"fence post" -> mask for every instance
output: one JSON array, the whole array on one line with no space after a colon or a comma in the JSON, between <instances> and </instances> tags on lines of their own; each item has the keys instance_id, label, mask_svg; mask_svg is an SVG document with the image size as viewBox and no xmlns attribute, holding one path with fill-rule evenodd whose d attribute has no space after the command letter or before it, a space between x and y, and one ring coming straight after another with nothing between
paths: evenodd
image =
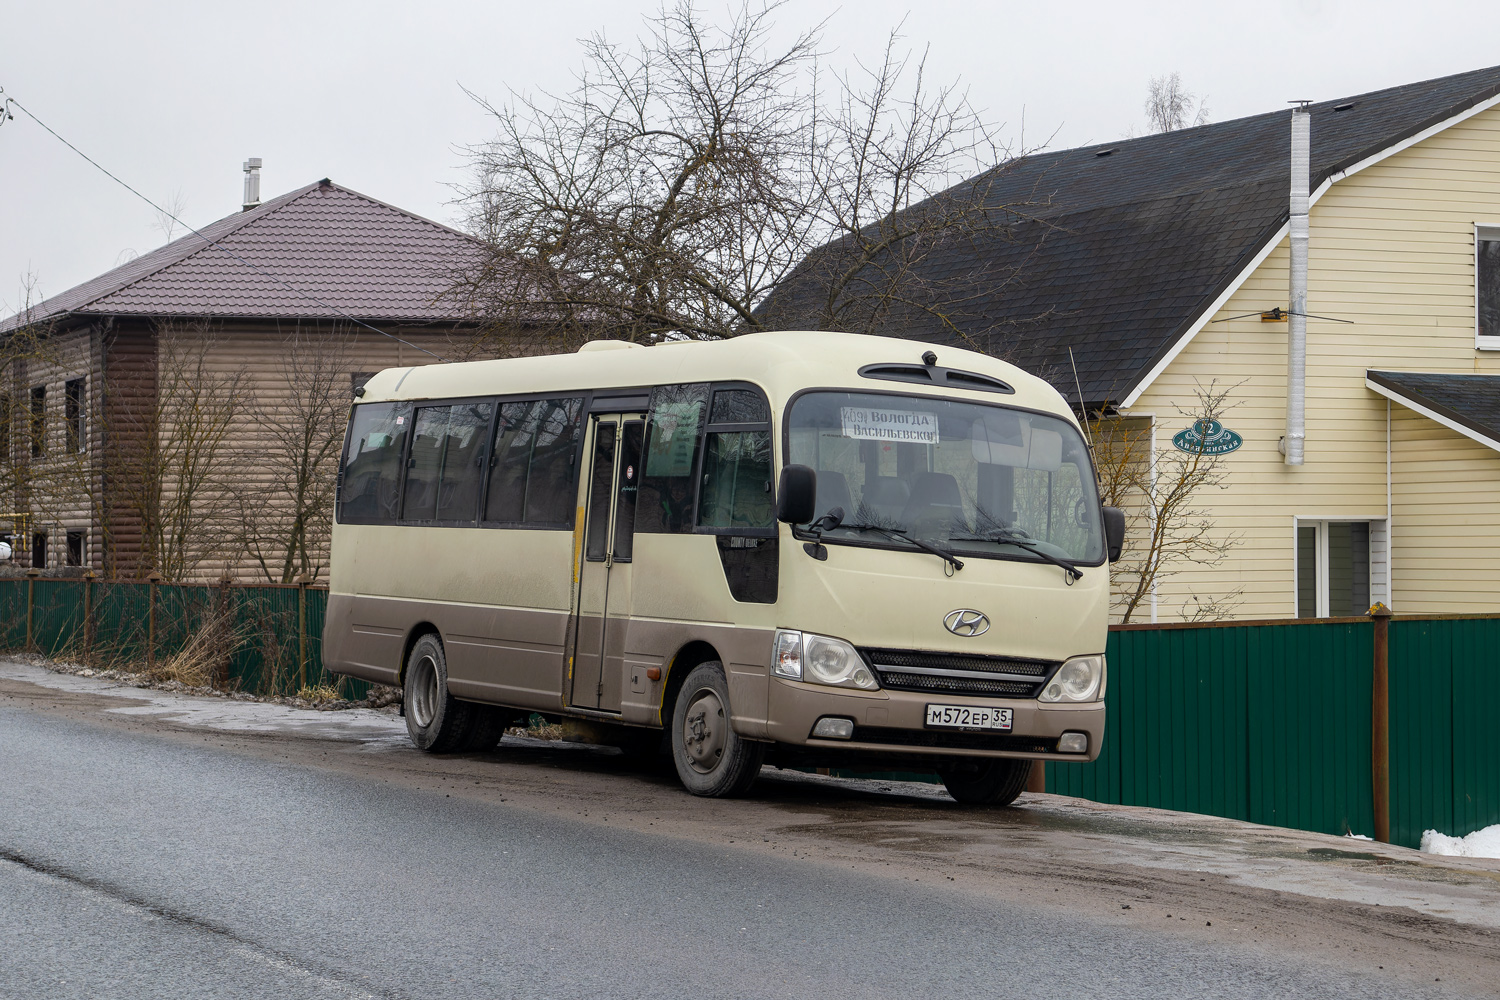
<instances>
[{"instance_id":1,"label":"fence post","mask_svg":"<svg viewBox=\"0 0 1500 1000\"><path fill-rule=\"evenodd\" d=\"M147 578L149 587L148 592L148 615L147 660L148 670L154 670L156 653L157 588L162 578L158 572L152 571Z\"/></svg>"},{"instance_id":2,"label":"fence post","mask_svg":"<svg viewBox=\"0 0 1500 1000\"><path fill-rule=\"evenodd\" d=\"M1373 624L1372 749L1372 795L1375 841L1390 843L1389 760L1389 624L1393 612L1382 603L1377 602L1368 612Z\"/></svg>"},{"instance_id":3,"label":"fence post","mask_svg":"<svg viewBox=\"0 0 1500 1000\"><path fill-rule=\"evenodd\" d=\"M306 574L300 574L295 578L298 588L298 629L299 651L299 692L307 687L307 668L308 664L307 645L307 625L306 606L307 588L311 578Z\"/></svg>"},{"instance_id":4,"label":"fence post","mask_svg":"<svg viewBox=\"0 0 1500 1000\"><path fill-rule=\"evenodd\" d=\"M84 571L83 578L83 661L90 662L93 642L93 619L92 586L96 576L93 569Z\"/></svg>"},{"instance_id":5,"label":"fence post","mask_svg":"<svg viewBox=\"0 0 1500 1000\"><path fill-rule=\"evenodd\" d=\"M40 571L34 567L28 569L26 573L27 579L26 643L27 652L34 652L34 593L35 581L40 575Z\"/></svg>"}]
</instances>

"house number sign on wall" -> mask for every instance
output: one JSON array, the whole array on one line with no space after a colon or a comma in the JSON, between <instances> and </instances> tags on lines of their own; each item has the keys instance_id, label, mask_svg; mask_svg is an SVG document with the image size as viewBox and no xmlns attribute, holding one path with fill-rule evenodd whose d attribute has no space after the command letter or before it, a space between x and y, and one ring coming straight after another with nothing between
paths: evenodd
<instances>
[{"instance_id":1,"label":"house number sign on wall","mask_svg":"<svg viewBox=\"0 0 1500 1000\"><path fill-rule=\"evenodd\" d=\"M1199 419L1192 426L1181 431L1173 436L1172 443L1179 450L1193 454L1217 455L1226 454L1239 448L1243 442L1241 435L1224 427L1219 421L1210 419Z\"/></svg>"}]
</instances>

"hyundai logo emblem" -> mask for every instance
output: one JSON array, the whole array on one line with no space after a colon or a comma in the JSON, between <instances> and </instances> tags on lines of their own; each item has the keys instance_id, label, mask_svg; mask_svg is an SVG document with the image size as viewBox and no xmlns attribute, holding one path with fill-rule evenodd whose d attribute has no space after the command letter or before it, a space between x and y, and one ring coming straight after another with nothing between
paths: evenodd
<instances>
[{"instance_id":1,"label":"hyundai logo emblem","mask_svg":"<svg viewBox=\"0 0 1500 1000\"><path fill-rule=\"evenodd\" d=\"M967 637L974 637L984 634L990 626L990 622L986 615L976 610L970 609L957 609L947 614L944 619L944 625L946 629L956 635Z\"/></svg>"}]
</instances>

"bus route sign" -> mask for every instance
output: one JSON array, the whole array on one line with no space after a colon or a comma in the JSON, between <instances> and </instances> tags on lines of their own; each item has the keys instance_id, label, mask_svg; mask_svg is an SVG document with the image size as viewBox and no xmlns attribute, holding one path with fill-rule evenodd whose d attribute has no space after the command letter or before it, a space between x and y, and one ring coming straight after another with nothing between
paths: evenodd
<instances>
[{"instance_id":1,"label":"bus route sign","mask_svg":"<svg viewBox=\"0 0 1500 1000\"><path fill-rule=\"evenodd\" d=\"M1232 452L1240 447L1244 443L1241 435L1224 427L1219 421L1211 419L1199 419L1191 426L1173 435L1172 443L1179 450L1193 454L1220 455Z\"/></svg>"}]
</instances>

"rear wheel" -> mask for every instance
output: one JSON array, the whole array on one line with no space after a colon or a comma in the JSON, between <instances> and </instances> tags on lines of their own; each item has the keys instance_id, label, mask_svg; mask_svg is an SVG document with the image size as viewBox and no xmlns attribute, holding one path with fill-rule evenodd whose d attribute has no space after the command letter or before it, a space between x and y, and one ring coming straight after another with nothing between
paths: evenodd
<instances>
[{"instance_id":1,"label":"rear wheel","mask_svg":"<svg viewBox=\"0 0 1500 1000\"><path fill-rule=\"evenodd\" d=\"M939 775L951 796L962 805L1009 806L1025 788L1032 768L1033 761L1022 759L991 759L968 761L949 765L939 770Z\"/></svg>"},{"instance_id":2,"label":"rear wheel","mask_svg":"<svg viewBox=\"0 0 1500 1000\"><path fill-rule=\"evenodd\" d=\"M417 748L431 753L446 753L466 749L473 730L477 706L455 698L449 693L445 654L439 638L430 633L420 637L413 646L407 662L404 681L405 716L410 739Z\"/></svg>"},{"instance_id":3,"label":"rear wheel","mask_svg":"<svg viewBox=\"0 0 1500 1000\"><path fill-rule=\"evenodd\" d=\"M715 660L697 665L687 677L675 703L671 732L673 758L681 783L692 794L709 797L727 797L743 794L752 785L759 773L765 750L764 744L742 739L731 729L727 683L722 665Z\"/></svg>"}]
</instances>

